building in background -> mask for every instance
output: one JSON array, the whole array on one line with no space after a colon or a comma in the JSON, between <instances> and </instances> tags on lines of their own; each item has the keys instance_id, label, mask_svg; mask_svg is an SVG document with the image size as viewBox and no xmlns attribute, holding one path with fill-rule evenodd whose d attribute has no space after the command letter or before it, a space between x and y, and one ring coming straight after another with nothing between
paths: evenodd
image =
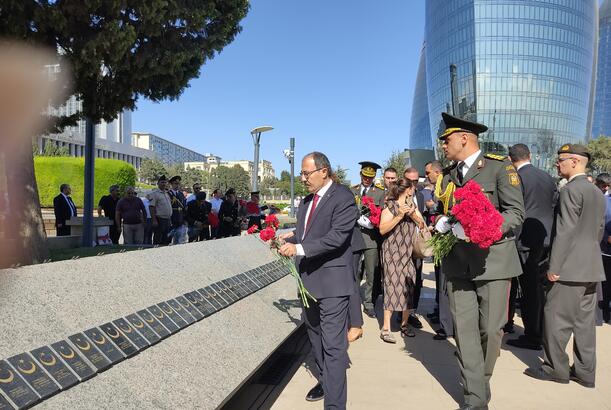
<instances>
[{"instance_id":1,"label":"building in background","mask_svg":"<svg viewBox=\"0 0 611 410\"><path fill-rule=\"evenodd\" d=\"M426 44L423 45L420 56L413 99L410 127L409 149L427 149L432 150L431 141L431 136L430 121L428 107L428 98L426 78L426 57L425 50Z\"/></svg>"},{"instance_id":2,"label":"building in background","mask_svg":"<svg viewBox=\"0 0 611 410\"><path fill-rule=\"evenodd\" d=\"M151 133L132 132L132 144L136 147L150 151L158 159L167 165L183 164L189 162L204 162L204 155L167 140Z\"/></svg>"},{"instance_id":3,"label":"building in background","mask_svg":"<svg viewBox=\"0 0 611 410\"><path fill-rule=\"evenodd\" d=\"M604 0L599 11L599 30L596 89L594 107L594 112L591 137L596 138L602 135L607 136L611 136L611 0Z\"/></svg>"},{"instance_id":4,"label":"building in background","mask_svg":"<svg viewBox=\"0 0 611 410\"><path fill-rule=\"evenodd\" d=\"M190 168L197 169L204 171L210 171L219 166L224 166L230 168L235 166L239 166L247 172L251 181L254 170L254 162L250 160L240 160L222 161L220 157L209 154L205 154L205 161L199 161L185 162L184 165L185 170ZM261 160L259 164L259 180L262 181L268 178L275 178L275 171L270 161L265 160Z\"/></svg>"},{"instance_id":5,"label":"building in background","mask_svg":"<svg viewBox=\"0 0 611 410\"><path fill-rule=\"evenodd\" d=\"M461 117L487 124L489 131L481 135L483 150L506 153L507 147L521 141L530 147L535 165L551 170L557 149L562 144L584 141L589 137L591 104L595 70L598 20L596 0L524 0L517 2L510 0L426 0L426 9L424 66L431 136L428 149L434 149L441 127L441 112L448 112ZM409 146L423 148L419 142L420 134L411 134ZM412 110L422 110L417 103Z\"/></svg>"}]
</instances>

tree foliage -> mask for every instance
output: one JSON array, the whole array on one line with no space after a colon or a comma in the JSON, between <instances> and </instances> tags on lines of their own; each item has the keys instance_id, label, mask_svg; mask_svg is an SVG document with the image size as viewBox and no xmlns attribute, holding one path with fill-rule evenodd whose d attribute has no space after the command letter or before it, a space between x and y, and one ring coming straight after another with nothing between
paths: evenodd
<instances>
[{"instance_id":1,"label":"tree foliage","mask_svg":"<svg viewBox=\"0 0 611 410\"><path fill-rule=\"evenodd\" d=\"M220 189L223 193L230 188L234 188L238 196L243 197L247 197L250 192L250 178L248 173L243 168L238 165L234 165L233 167L219 166L213 169L210 176L212 189L216 188Z\"/></svg>"},{"instance_id":2,"label":"tree foliage","mask_svg":"<svg viewBox=\"0 0 611 410\"><path fill-rule=\"evenodd\" d=\"M167 176L168 172L165 166L161 161L156 158L151 159L147 158L144 158L141 163L139 174L139 179L149 184L156 184L159 178L163 175Z\"/></svg>"},{"instance_id":3,"label":"tree foliage","mask_svg":"<svg viewBox=\"0 0 611 410\"><path fill-rule=\"evenodd\" d=\"M63 146L61 147L51 142L47 142L44 147L42 153L39 152L39 147L36 141L33 145L33 150L34 156L60 157L69 157L70 153L68 147Z\"/></svg>"},{"instance_id":4,"label":"tree foliage","mask_svg":"<svg viewBox=\"0 0 611 410\"><path fill-rule=\"evenodd\" d=\"M340 165L338 165L334 171L335 178L337 183L345 185L350 185L350 181L347 178L347 173L348 169L344 168Z\"/></svg>"},{"instance_id":5,"label":"tree foliage","mask_svg":"<svg viewBox=\"0 0 611 410\"><path fill-rule=\"evenodd\" d=\"M102 119L111 121L125 108L134 109L139 95L154 101L178 98L187 86L189 80L199 75L200 67L230 43L241 30L239 23L248 14L249 0L210 0L206 1L166 0L133 1L115 0L82 0L78 1L58 0L3 0L0 9L0 37L25 41L57 50L57 63L65 70L70 66L73 76L73 92L84 102L81 115L97 122ZM74 124L78 118L72 117L70 123Z\"/></svg>"},{"instance_id":6,"label":"tree foliage","mask_svg":"<svg viewBox=\"0 0 611 410\"><path fill-rule=\"evenodd\" d=\"M385 162L383 166L384 169L392 167L396 169L399 175L402 175L404 170L406 169L406 162L405 157L402 151L397 150L393 150L389 157Z\"/></svg>"},{"instance_id":7,"label":"tree foliage","mask_svg":"<svg viewBox=\"0 0 611 410\"><path fill-rule=\"evenodd\" d=\"M589 165L590 168L597 173L606 172L611 172L611 137L601 136L600 137L589 141L588 146L589 151L592 156L592 160Z\"/></svg>"}]
</instances>

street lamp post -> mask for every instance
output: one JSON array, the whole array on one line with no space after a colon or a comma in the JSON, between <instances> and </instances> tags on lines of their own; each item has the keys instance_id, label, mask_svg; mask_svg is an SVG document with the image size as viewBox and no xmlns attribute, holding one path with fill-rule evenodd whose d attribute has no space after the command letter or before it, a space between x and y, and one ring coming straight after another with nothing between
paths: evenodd
<instances>
[{"instance_id":1,"label":"street lamp post","mask_svg":"<svg viewBox=\"0 0 611 410\"><path fill-rule=\"evenodd\" d=\"M284 151L285 157L289 160L290 166L290 201L289 216L294 218L295 214L294 203L295 203L294 199L295 195L294 190L294 158L295 138L291 137L290 140L290 149Z\"/></svg>"},{"instance_id":2,"label":"street lamp post","mask_svg":"<svg viewBox=\"0 0 611 410\"><path fill-rule=\"evenodd\" d=\"M258 180L259 158L260 138L262 133L273 130L273 127L269 126L261 126L251 130L251 134L253 139L254 147L254 169L252 179L252 191L258 191Z\"/></svg>"}]
</instances>

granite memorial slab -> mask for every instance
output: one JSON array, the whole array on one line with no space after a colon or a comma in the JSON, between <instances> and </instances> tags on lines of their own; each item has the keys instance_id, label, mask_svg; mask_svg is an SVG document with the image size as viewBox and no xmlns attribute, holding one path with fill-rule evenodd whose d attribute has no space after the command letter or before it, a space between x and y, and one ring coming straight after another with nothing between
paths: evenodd
<instances>
[{"instance_id":1,"label":"granite memorial slab","mask_svg":"<svg viewBox=\"0 0 611 410\"><path fill-rule=\"evenodd\" d=\"M101 372L111 367L111 362L97 349L93 343L88 340L82 333L78 333L67 337L83 356L92 364L94 365L97 370L97 372Z\"/></svg>"},{"instance_id":2,"label":"granite memorial slab","mask_svg":"<svg viewBox=\"0 0 611 410\"><path fill-rule=\"evenodd\" d=\"M40 366L44 368L59 385L63 391L73 386L79 382L79 380L74 374L58 357L47 345L39 348L35 349L30 352Z\"/></svg>"},{"instance_id":3,"label":"granite memorial slab","mask_svg":"<svg viewBox=\"0 0 611 410\"><path fill-rule=\"evenodd\" d=\"M239 300L243 297L235 284L227 278L228 279L224 279L219 282L221 287L225 289L235 300L235 301Z\"/></svg>"},{"instance_id":4,"label":"granite memorial slab","mask_svg":"<svg viewBox=\"0 0 611 410\"><path fill-rule=\"evenodd\" d=\"M205 288L201 288L197 290L201 295L201 297L211 305L214 307L213 313L215 313L223 309L223 307L221 303L220 298L213 293L209 287Z\"/></svg>"},{"instance_id":5,"label":"granite memorial slab","mask_svg":"<svg viewBox=\"0 0 611 410\"><path fill-rule=\"evenodd\" d=\"M136 314L134 313L126 316L127 321L135 328L137 332L148 341L148 343L152 345L160 341L160 337Z\"/></svg>"},{"instance_id":6,"label":"granite memorial slab","mask_svg":"<svg viewBox=\"0 0 611 410\"><path fill-rule=\"evenodd\" d=\"M137 312L138 316L145 321L145 322L157 335L160 339L164 339L171 334L162 323L157 320L148 310L142 309Z\"/></svg>"},{"instance_id":7,"label":"granite memorial slab","mask_svg":"<svg viewBox=\"0 0 611 410\"><path fill-rule=\"evenodd\" d=\"M1 393L0 396L0 410L13 410L15 409Z\"/></svg>"},{"instance_id":8,"label":"granite memorial slab","mask_svg":"<svg viewBox=\"0 0 611 410\"><path fill-rule=\"evenodd\" d=\"M149 347L150 345L147 340L145 340L124 318L119 318L112 322L115 326L124 336L128 338L131 343L139 350L143 350Z\"/></svg>"},{"instance_id":9,"label":"granite memorial slab","mask_svg":"<svg viewBox=\"0 0 611 410\"><path fill-rule=\"evenodd\" d=\"M138 349L125 337L121 333L112 323L108 322L108 323L101 325L100 328L110 339L121 351L128 358L138 353Z\"/></svg>"},{"instance_id":10,"label":"granite memorial slab","mask_svg":"<svg viewBox=\"0 0 611 410\"><path fill-rule=\"evenodd\" d=\"M241 299L247 296L248 294L247 290L246 290L238 280L237 277L233 276L235 277L231 277L224 280L225 282L236 295Z\"/></svg>"},{"instance_id":11,"label":"granite memorial slab","mask_svg":"<svg viewBox=\"0 0 611 410\"><path fill-rule=\"evenodd\" d=\"M261 280L259 279L258 274L255 269L251 269L253 270L250 270L245 273L248 279L255 285L257 291L265 286Z\"/></svg>"},{"instance_id":12,"label":"granite memorial slab","mask_svg":"<svg viewBox=\"0 0 611 410\"><path fill-rule=\"evenodd\" d=\"M162 323L165 328L172 334L177 332L180 330L178 326L157 306L153 305L146 309L154 316L154 318Z\"/></svg>"},{"instance_id":13,"label":"granite memorial slab","mask_svg":"<svg viewBox=\"0 0 611 410\"><path fill-rule=\"evenodd\" d=\"M97 374L67 342L62 340L52 344L51 347L77 376L81 382L89 379L95 376Z\"/></svg>"},{"instance_id":14,"label":"granite memorial slab","mask_svg":"<svg viewBox=\"0 0 611 410\"><path fill-rule=\"evenodd\" d=\"M0 390L20 409L29 407L37 403L40 399L36 393L32 390L16 371L12 369L6 361L2 360L0 363Z\"/></svg>"},{"instance_id":15,"label":"granite memorial slab","mask_svg":"<svg viewBox=\"0 0 611 410\"><path fill-rule=\"evenodd\" d=\"M179 315L165 302L162 302L157 304L157 305L163 313L167 316L181 329L182 329L188 326L188 323Z\"/></svg>"},{"instance_id":16,"label":"granite memorial slab","mask_svg":"<svg viewBox=\"0 0 611 410\"><path fill-rule=\"evenodd\" d=\"M205 306L202 299L200 294L198 292L194 291L194 292L185 293L184 296L187 300L195 306L202 315L204 318L210 315L211 313L211 307L210 305L210 309Z\"/></svg>"},{"instance_id":17,"label":"granite memorial slab","mask_svg":"<svg viewBox=\"0 0 611 410\"><path fill-rule=\"evenodd\" d=\"M213 314L217 311L217 309L212 302L205 298L199 291L195 290L190 293L191 296L196 300L204 307L206 311L205 316L209 316Z\"/></svg>"},{"instance_id":18,"label":"granite memorial slab","mask_svg":"<svg viewBox=\"0 0 611 410\"><path fill-rule=\"evenodd\" d=\"M85 331L84 333L109 360L113 364L119 363L125 359L125 357L121 351L117 349L105 334L96 328L92 328Z\"/></svg>"},{"instance_id":19,"label":"granite memorial slab","mask_svg":"<svg viewBox=\"0 0 611 410\"><path fill-rule=\"evenodd\" d=\"M178 303L175 299L171 299L166 301L167 305L168 305L188 324L186 325L190 325L196 322L195 318L193 318L192 314L191 316L185 308L184 309L180 303Z\"/></svg>"},{"instance_id":20,"label":"granite memorial slab","mask_svg":"<svg viewBox=\"0 0 611 410\"><path fill-rule=\"evenodd\" d=\"M198 309L194 304L190 303L185 296L179 296L175 298L180 304L183 308L187 310L194 318L194 319L198 321L204 318L204 316Z\"/></svg>"},{"instance_id":21,"label":"granite memorial slab","mask_svg":"<svg viewBox=\"0 0 611 410\"><path fill-rule=\"evenodd\" d=\"M216 301L216 306L218 306L217 310L221 310L228 306L229 304L225 299L220 296L212 287L213 286L209 285L203 288L204 292L209 295L209 299L207 300Z\"/></svg>"},{"instance_id":22,"label":"granite memorial slab","mask_svg":"<svg viewBox=\"0 0 611 410\"><path fill-rule=\"evenodd\" d=\"M243 286L244 287L248 290L248 294L255 292L259 289L253 280L251 280L247 273L249 273L247 271L246 273L242 273L238 275L237 276L238 280L240 280Z\"/></svg>"},{"instance_id":23,"label":"granite memorial slab","mask_svg":"<svg viewBox=\"0 0 611 410\"><path fill-rule=\"evenodd\" d=\"M41 367L37 365L31 357L26 353L22 353L7 359L12 366L19 374L35 391L43 400L61 391L59 387L47 374Z\"/></svg>"}]
</instances>

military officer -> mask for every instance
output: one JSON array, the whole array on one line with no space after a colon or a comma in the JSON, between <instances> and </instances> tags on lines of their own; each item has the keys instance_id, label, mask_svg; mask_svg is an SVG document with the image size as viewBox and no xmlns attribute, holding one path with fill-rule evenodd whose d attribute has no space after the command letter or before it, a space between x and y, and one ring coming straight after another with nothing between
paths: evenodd
<instances>
[{"instance_id":1,"label":"military officer","mask_svg":"<svg viewBox=\"0 0 611 410\"><path fill-rule=\"evenodd\" d=\"M358 228L361 234L365 244L363 252L364 258L364 274L366 282L364 288L363 308L365 313L370 317L375 318L374 306L377 293L374 287L379 290L380 286L375 284L381 280L379 274L379 247L381 239L378 228L374 227L370 220L365 216L361 216L357 221ZM384 187L373 183L378 169L382 167L374 162L364 161L359 163L361 167L360 175L361 179L361 183L350 187L358 204L361 203L362 197L367 196L372 198L376 206L382 207L384 203Z\"/></svg>"},{"instance_id":2,"label":"military officer","mask_svg":"<svg viewBox=\"0 0 611 410\"><path fill-rule=\"evenodd\" d=\"M500 350L502 333L501 329L507 320L507 310L508 296L512 278L522 273L513 232L523 221L524 209L519 177L515 169L504 156L485 154L480 150L477 135L487 130L487 126L461 119L442 113L446 129L439 137L446 158L455 162L444 170L436 185L436 196L440 201L436 230L442 233L452 229L460 239L442 262L442 268L447 280L450 308L454 322L455 336L465 402L461 409L487 409L491 397L489 381ZM503 217L502 238L485 251L476 245L467 241L460 227L450 225L448 217L453 204L453 190L464 186L469 180L475 180Z\"/></svg>"},{"instance_id":3,"label":"military officer","mask_svg":"<svg viewBox=\"0 0 611 410\"><path fill-rule=\"evenodd\" d=\"M167 191L171 199L172 209L171 221L172 231L172 240L174 244L180 243L182 233L182 229L184 229L185 220L186 200L181 188L181 177L177 175L170 178L171 189Z\"/></svg>"}]
</instances>

